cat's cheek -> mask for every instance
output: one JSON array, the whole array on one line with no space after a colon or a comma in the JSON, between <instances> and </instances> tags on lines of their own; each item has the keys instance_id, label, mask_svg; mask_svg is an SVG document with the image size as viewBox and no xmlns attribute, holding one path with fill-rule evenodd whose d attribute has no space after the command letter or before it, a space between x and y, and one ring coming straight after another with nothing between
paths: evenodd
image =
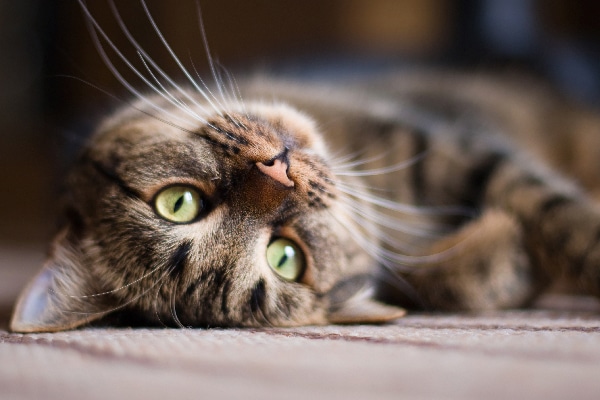
<instances>
[{"instance_id":1,"label":"cat's cheek","mask_svg":"<svg viewBox=\"0 0 600 400\"><path fill-rule=\"evenodd\" d=\"M193 240L197 245L198 247L203 248L210 240L212 238L216 237L222 229L224 219L228 218L229 212L226 206L220 206L211 210L209 214L202 218L191 223L179 224L166 223L171 226L170 232L173 237L168 239L180 239L184 238Z\"/></svg>"},{"instance_id":2,"label":"cat's cheek","mask_svg":"<svg viewBox=\"0 0 600 400\"><path fill-rule=\"evenodd\" d=\"M305 286L301 287L295 287L293 289L289 287L283 289L284 292L293 292L294 301L289 301L289 296L280 296L278 300L283 303L277 305L274 309L280 314L276 321L276 325L289 327L311 325L325 325L329 323L328 314L328 304L322 297L315 294L313 290ZM294 308L288 313L281 314L281 310L289 309L289 304L295 304L297 308Z\"/></svg>"},{"instance_id":3,"label":"cat's cheek","mask_svg":"<svg viewBox=\"0 0 600 400\"><path fill-rule=\"evenodd\" d=\"M372 262L355 244L344 229L340 229L339 225L331 218L331 212L337 212L333 209L308 214L294 223L291 234L297 235L299 242L306 248L307 268L301 282L312 288L317 294L322 295L328 292L340 282L349 276L361 273L368 273L372 266Z\"/></svg>"}]
</instances>

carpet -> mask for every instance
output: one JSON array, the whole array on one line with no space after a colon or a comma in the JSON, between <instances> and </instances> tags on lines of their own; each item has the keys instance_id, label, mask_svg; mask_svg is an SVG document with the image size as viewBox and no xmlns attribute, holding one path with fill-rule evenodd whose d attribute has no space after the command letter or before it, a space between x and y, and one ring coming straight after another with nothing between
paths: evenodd
<instances>
[{"instance_id":1,"label":"carpet","mask_svg":"<svg viewBox=\"0 0 600 400\"><path fill-rule=\"evenodd\" d=\"M48 334L15 334L7 332L8 313L21 286L39 265L41 254L37 249L1 249L0 258L0 399L7 399L205 399L243 398L248 399L421 399L597 399L600 395L600 305L595 299L554 295L544 298L534 309L475 314L412 314L391 324L379 326L341 326L253 329L108 329L92 328Z\"/></svg>"}]
</instances>

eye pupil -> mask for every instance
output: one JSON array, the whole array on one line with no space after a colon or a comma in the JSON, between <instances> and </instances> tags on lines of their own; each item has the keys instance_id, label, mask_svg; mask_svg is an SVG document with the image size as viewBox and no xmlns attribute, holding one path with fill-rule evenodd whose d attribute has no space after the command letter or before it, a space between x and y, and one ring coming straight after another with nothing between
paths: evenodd
<instances>
[{"instance_id":1,"label":"eye pupil","mask_svg":"<svg viewBox=\"0 0 600 400\"><path fill-rule=\"evenodd\" d=\"M174 210L173 208L174 213L177 213L181 208L183 204L184 200L184 195L183 195L181 196L180 196L174 205Z\"/></svg>"},{"instance_id":2,"label":"eye pupil","mask_svg":"<svg viewBox=\"0 0 600 400\"><path fill-rule=\"evenodd\" d=\"M285 263L288 259L288 257L287 255L283 255L280 260L278 264L277 263L277 268L281 268Z\"/></svg>"}]
</instances>

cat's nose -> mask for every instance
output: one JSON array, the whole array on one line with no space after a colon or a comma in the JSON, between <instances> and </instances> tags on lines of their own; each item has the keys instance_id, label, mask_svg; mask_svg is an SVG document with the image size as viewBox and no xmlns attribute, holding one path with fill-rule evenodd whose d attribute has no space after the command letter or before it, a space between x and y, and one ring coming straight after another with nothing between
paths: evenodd
<instances>
[{"instance_id":1,"label":"cat's nose","mask_svg":"<svg viewBox=\"0 0 600 400\"><path fill-rule=\"evenodd\" d=\"M268 177L288 188L292 188L296 184L288 177L289 162L287 158L287 148L286 151L277 157L273 159L266 162L257 162L256 165L260 172L261 172Z\"/></svg>"},{"instance_id":2,"label":"cat's nose","mask_svg":"<svg viewBox=\"0 0 600 400\"><path fill-rule=\"evenodd\" d=\"M294 187L294 182L290 180L287 174L288 164L278 159L268 163L257 162L256 165L261 172L284 186L289 188Z\"/></svg>"}]
</instances>

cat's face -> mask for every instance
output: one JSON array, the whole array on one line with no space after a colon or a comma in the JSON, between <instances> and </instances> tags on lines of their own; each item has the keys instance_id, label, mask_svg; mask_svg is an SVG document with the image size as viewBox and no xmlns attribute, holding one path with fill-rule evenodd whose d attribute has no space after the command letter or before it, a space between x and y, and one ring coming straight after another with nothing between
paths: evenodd
<instances>
[{"instance_id":1,"label":"cat's face","mask_svg":"<svg viewBox=\"0 0 600 400\"><path fill-rule=\"evenodd\" d=\"M190 326L279 326L333 322L377 321L399 316L399 310L386 308L358 307L352 296L366 284L375 263L352 239L352 233L339 222L347 211L338 197L337 179L328 168L328 154L313 121L283 105L248 104L243 111L224 112L185 126L169 123L140 112L141 104L134 110L124 111L104 123L85 149L68 179L65 211L66 225L56 239L52 254L43 271L20 301L13 323L13 330L53 330L67 328L122 311L143 322ZM182 110L172 110L171 117Z\"/></svg>"},{"instance_id":2,"label":"cat's face","mask_svg":"<svg viewBox=\"0 0 600 400\"><path fill-rule=\"evenodd\" d=\"M127 59L80 0L94 44L108 69L138 101L104 121L83 151L67 179L63 227L57 235L43 269L21 295L11 322L11 330L26 332L60 330L79 326L91 321L118 316L120 323L131 324L137 322L175 326L284 326L333 322L385 321L403 315L403 310L378 303L359 295L371 278L376 262L354 240L364 234L351 214L358 204L343 201L338 185L351 183L334 175L328 165L331 161L320 133L313 120L286 106L239 97L236 88L228 92L209 55L208 59L216 86L214 93L183 65L168 44L143 1L144 13L159 39L187 78L191 90L186 90L171 79L133 37L112 1L109 5L125 37L140 58L141 66ZM153 96L144 95L122 76L107 50L138 77Z\"/></svg>"}]
</instances>

